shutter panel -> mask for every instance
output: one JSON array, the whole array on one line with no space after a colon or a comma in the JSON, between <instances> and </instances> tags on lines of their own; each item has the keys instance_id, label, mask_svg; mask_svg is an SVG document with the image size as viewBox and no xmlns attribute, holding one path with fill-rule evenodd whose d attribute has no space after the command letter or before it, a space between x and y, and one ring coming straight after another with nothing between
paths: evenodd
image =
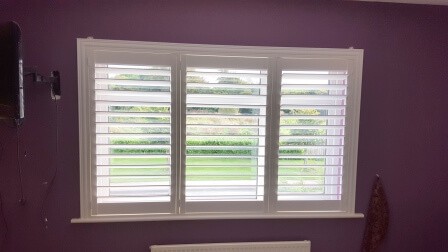
<instances>
[{"instance_id":1,"label":"shutter panel","mask_svg":"<svg viewBox=\"0 0 448 252\"><path fill-rule=\"evenodd\" d=\"M96 182L93 189L97 192L94 196L96 214L133 213L167 213L172 212L173 205L172 160L173 153L172 146L173 109L171 101L173 84L171 59L171 55L140 55L136 62L145 63L145 56L153 60L143 64L127 64L126 59L135 59L136 55L121 53L114 54L109 52L104 59L101 54L97 55L94 68L95 83L94 92L95 153L94 174Z\"/></svg>"},{"instance_id":2,"label":"shutter panel","mask_svg":"<svg viewBox=\"0 0 448 252\"><path fill-rule=\"evenodd\" d=\"M348 69L347 61L343 60L321 59L280 59L281 89L279 143L279 149L277 189L278 210L340 210L342 196L344 157L344 146L347 109Z\"/></svg>"},{"instance_id":3,"label":"shutter panel","mask_svg":"<svg viewBox=\"0 0 448 252\"><path fill-rule=\"evenodd\" d=\"M186 212L263 211L264 194L266 115L267 77L267 59L257 59L237 57L202 57L186 56L186 143L185 196Z\"/></svg>"}]
</instances>

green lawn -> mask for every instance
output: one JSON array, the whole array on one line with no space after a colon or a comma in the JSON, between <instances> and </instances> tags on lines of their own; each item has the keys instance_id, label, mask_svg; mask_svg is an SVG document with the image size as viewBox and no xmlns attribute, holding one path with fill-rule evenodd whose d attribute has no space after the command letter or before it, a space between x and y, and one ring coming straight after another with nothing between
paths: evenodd
<instances>
[{"instance_id":1,"label":"green lawn","mask_svg":"<svg viewBox=\"0 0 448 252\"><path fill-rule=\"evenodd\" d=\"M230 180L255 180L257 173L256 160L245 158L203 158L191 157L187 159L187 168L186 172L188 181L207 181ZM141 158L137 159L129 158L115 158L111 160L111 165L157 165L166 166L163 168L116 168L111 169L111 175L146 176L151 176L158 175L158 177L134 178L115 178L111 179L112 183L146 182L165 181L169 181L170 170L168 166L169 160L165 158ZM291 159L278 161L280 165L289 165L279 169L279 175L286 175L279 178L279 185L301 185L305 180L314 181L319 184L323 184L324 167L320 166L313 169L300 168L299 165L324 165L323 160L316 160ZM290 191L291 187L285 187L280 190ZM309 177L296 177L301 175L317 175Z\"/></svg>"}]
</instances>

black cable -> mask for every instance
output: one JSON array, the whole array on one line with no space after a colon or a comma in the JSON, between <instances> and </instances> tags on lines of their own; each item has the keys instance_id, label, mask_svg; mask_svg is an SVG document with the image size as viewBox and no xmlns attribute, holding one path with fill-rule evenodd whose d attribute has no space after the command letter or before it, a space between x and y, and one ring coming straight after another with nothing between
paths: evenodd
<instances>
[{"instance_id":1,"label":"black cable","mask_svg":"<svg viewBox=\"0 0 448 252\"><path fill-rule=\"evenodd\" d=\"M20 186L20 198L19 202L21 205L25 205L26 201L25 196L24 198L23 181L23 174L21 165L20 160L20 137L19 132L20 124L18 123L16 123L16 128L17 146L17 166L19 178ZM25 155L26 157L26 154Z\"/></svg>"},{"instance_id":2,"label":"black cable","mask_svg":"<svg viewBox=\"0 0 448 252\"><path fill-rule=\"evenodd\" d=\"M8 226L4 212L3 203L3 197L1 193L0 194L0 213L2 217L2 221L5 228L5 230L2 241L0 244L0 251L4 251L4 248L6 243L7 237L9 230L8 231Z\"/></svg>"},{"instance_id":3,"label":"black cable","mask_svg":"<svg viewBox=\"0 0 448 252\"><path fill-rule=\"evenodd\" d=\"M45 229L48 229L48 221L47 214L45 208L46 203L49 195L52 189L59 170L59 167L57 161L59 150L59 139L58 118L58 103L56 99L54 99L55 109L55 130L56 134L55 141L55 148L56 148L55 152L53 156L54 171L51 178L50 178L49 182L43 182L46 187L45 193L43 199L41 209L41 216Z\"/></svg>"},{"instance_id":4,"label":"black cable","mask_svg":"<svg viewBox=\"0 0 448 252\"><path fill-rule=\"evenodd\" d=\"M2 241L0 244L0 251L4 251L4 247L6 243L8 232L8 226L5 214L4 215L3 198L1 191L0 193L0 212L2 219L3 224L5 228L5 230ZM3 155L4 150L3 145L0 145L1 149L0 150L0 163L1 163Z\"/></svg>"}]
</instances>

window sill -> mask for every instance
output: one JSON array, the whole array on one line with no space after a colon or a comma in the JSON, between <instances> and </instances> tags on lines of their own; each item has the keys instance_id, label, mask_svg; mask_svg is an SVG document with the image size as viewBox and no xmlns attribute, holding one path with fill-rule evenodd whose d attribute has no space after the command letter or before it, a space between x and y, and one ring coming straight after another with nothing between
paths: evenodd
<instances>
[{"instance_id":1,"label":"window sill","mask_svg":"<svg viewBox=\"0 0 448 252\"><path fill-rule=\"evenodd\" d=\"M85 218L76 218L71 220L71 223L98 223L121 222L131 222L154 221L166 221L189 220L208 220L231 219L322 219L345 218L364 218L364 214L360 213L330 212L315 212L311 213L290 213L268 214L196 214L174 215L141 215L119 216L97 216Z\"/></svg>"}]
</instances>

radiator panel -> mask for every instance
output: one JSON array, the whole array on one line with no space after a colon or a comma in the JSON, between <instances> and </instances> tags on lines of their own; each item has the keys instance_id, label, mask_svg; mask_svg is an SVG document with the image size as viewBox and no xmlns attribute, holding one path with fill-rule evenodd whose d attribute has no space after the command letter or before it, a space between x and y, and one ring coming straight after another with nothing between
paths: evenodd
<instances>
[{"instance_id":1,"label":"radiator panel","mask_svg":"<svg viewBox=\"0 0 448 252\"><path fill-rule=\"evenodd\" d=\"M311 241L289 241L287 242L258 242L236 243L221 243L199 244L191 244L169 245L155 245L151 246L151 252L311 252Z\"/></svg>"}]
</instances>

